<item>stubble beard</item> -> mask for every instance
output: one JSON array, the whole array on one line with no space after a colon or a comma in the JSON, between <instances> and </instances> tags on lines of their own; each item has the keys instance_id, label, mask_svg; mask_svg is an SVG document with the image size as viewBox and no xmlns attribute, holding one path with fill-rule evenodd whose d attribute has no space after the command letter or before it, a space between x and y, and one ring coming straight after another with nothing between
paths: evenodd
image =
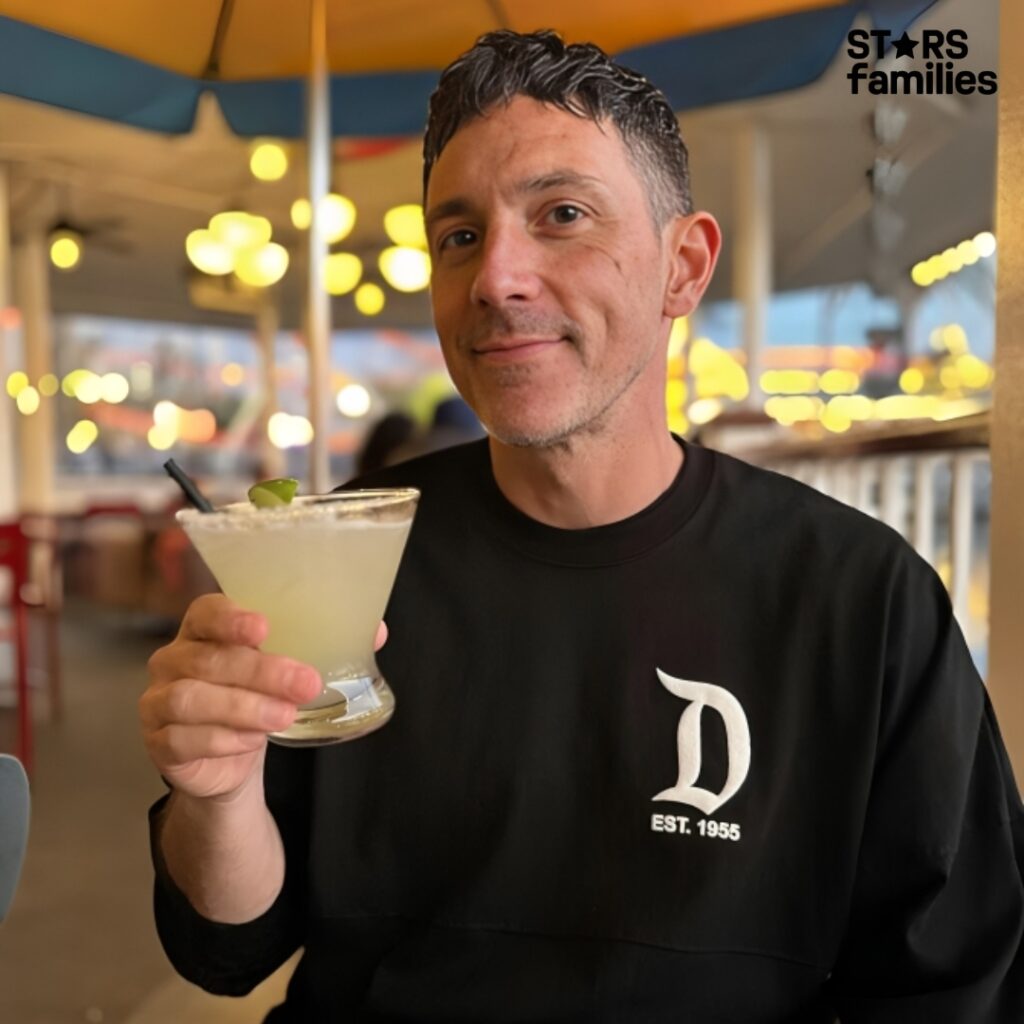
<instances>
[{"instance_id":1,"label":"stubble beard","mask_svg":"<svg viewBox=\"0 0 1024 1024\"><path fill-rule=\"evenodd\" d=\"M497 420L472 394L463 393L489 435L504 445L517 448L538 449L569 448L573 438L600 435L608 429L613 408L644 370L653 354L642 349L617 382L610 381L596 393L588 389L584 401L566 410L560 422L532 429ZM582 368L584 386L590 367L582 328L568 317L553 317L528 311L494 309L470 333L459 340L459 351L468 353L485 339L504 336L557 335L574 348ZM529 365L510 365L494 369L490 388L504 394L498 403L509 401L508 391L515 390L528 397L531 378L536 369ZM515 421L515 413L502 419Z\"/></svg>"}]
</instances>

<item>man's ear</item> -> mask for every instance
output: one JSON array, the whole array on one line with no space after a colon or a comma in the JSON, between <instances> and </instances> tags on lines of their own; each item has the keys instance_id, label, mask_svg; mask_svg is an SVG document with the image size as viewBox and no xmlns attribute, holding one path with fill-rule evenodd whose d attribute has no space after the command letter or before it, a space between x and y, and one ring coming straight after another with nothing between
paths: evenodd
<instances>
[{"instance_id":1,"label":"man's ear","mask_svg":"<svg viewBox=\"0 0 1024 1024\"><path fill-rule=\"evenodd\" d=\"M663 311L665 316L673 318L689 315L696 307L711 281L721 247L721 231L714 217L706 212L698 211L688 215L675 217L664 229L670 261Z\"/></svg>"}]
</instances>

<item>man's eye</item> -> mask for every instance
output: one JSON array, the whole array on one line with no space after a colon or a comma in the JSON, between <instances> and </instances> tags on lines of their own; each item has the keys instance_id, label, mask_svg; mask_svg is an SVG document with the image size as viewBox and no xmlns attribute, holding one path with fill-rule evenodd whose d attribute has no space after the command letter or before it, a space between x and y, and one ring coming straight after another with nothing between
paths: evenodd
<instances>
[{"instance_id":1,"label":"man's eye","mask_svg":"<svg viewBox=\"0 0 1024 1024\"><path fill-rule=\"evenodd\" d=\"M568 224L576 222L586 215L582 209L571 204L560 204L552 209L549 215L556 223L563 224Z\"/></svg>"},{"instance_id":2,"label":"man's eye","mask_svg":"<svg viewBox=\"0 0 1024 1024\"><path fill-rule=\"evenodd\" d=\"M440 250L465 247L473 243L476 237L474 232L464 229L454 231L444 237L441 241L439 245Z\"/></svg>"}]
</instances>

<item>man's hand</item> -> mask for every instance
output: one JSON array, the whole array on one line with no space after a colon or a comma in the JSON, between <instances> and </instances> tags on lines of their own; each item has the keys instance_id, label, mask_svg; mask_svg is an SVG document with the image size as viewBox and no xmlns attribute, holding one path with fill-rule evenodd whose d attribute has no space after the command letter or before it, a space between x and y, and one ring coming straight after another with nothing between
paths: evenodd
<instances>
[{"instance_id":1,"label":"man's hand","mask_svg":"<svg viewBox=\"0 0 1024 1024\"><path fill-rule=\"evenodd\" d=\"M177 637L149 659L150 683L139 703L144 743L157 769L175 789L194 797L230 800L261 774L268 734L284 729L295 720L298 705L314 699L323 687L317 670L300 662L258 650L268 631L265 617L239 608L222 594L199 596L188 608ZM378 630L376 648L383 644L387 632L382 622Z\"/></svg>"},{"instance_id":2,"label":"man's hand","mask_svg":"<svg viewBox=\"0 0 1024 1024\"><path fill-rule=\"evenodd\" d=\"M286 728L295 718L298 705L313 699L322 690L319 675L312 667L281 656L263 653L258 649L268 630L263 616L241 610L222 594L201 596L190 605L175 641L156 651L149 661L150 684L138 703L145 745L157 769L175 789L195 797L229 799L261 771L268 734Z\"/></svg>"}]
</instances>

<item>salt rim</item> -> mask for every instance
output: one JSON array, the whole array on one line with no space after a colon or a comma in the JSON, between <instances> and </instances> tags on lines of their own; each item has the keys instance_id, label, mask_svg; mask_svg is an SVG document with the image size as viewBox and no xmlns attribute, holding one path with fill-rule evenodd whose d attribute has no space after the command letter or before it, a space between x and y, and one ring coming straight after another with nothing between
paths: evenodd
<instances>
[{"instance_id":1,"label":"salt rim","mask_svg":"<svg viewBox=\"0 0 1024 1024\"><path fill-rule=\"evenodd\" d=\"M324 495L305 495L294 498L289 504L262 509L247 501L230 503L216 508L214 513L206 513L191 508L179 510L174 518L185 527L217 530L290 524L298 520L332 520L340 522L361 518L386 524L401 524L412 518L421 492L414 488L395 488L340 491ZM409 505L408 511L401 506Z\"/></svg>"}]
</instances>

